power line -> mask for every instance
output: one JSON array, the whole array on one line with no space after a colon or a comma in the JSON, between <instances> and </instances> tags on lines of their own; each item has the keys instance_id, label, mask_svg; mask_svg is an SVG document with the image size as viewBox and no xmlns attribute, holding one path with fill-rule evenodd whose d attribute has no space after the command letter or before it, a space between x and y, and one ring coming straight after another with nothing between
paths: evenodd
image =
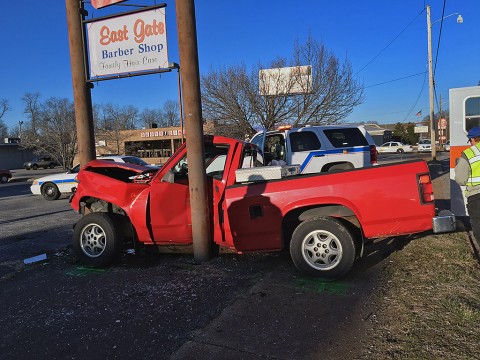
<instances>
[{"instance_id":1,"label":"power line","mask_svg":"<svg viewBox=\"0 0 480 360\"><path fill-rule=\"evenodd\" d=\"M354 76L358 75L358 74L362 71L368 66L382 54L398 37L405 32L406 29L422 14L425 9L422 9L422 11L412 19L404 29L391 41L371 60L364 66L358 71L356 72Z\"/></svg>"},{"instance_id":2,"label":"power line","mask_svg":"<svg viewBox=\"0 0 480 360\"><path fill-rule=\"evenodd\" d=\"M393 82L397 81L402 80L416 76L423 75L421 74L426 74L426 71L419 73L410 75L403 77L391 80L376 84L372 85L371 85L364 87L365 89L368 88L377 86L382 85Z\"/></svg>"},{"instance_id":3,"label":"power line","mask_svg":"<svg viewBox=\"0 0 480 360\"><path fill-rule=\"evenodd\" d=\"M425 74L423 82L422 87L416 100L414 104L411 108L409 112L407 114L403 121L404 122L405 122L412 112L417 105L420 98L422 94L425 87L426 80L427 76L426 77L427 73L425 70L424 74Z\"/></svg>"},{"instance_id":4,"label":"power line","mask_svg":"<svg viewBox=\"0 0 480 360\"><path fill-rule=\"evenodd\" d=\"M442 12L442 15L440 25L440 29L438 39L437 47L436 51L435 64L433 72L433 76L435 77L436 69L438 61L438 57L439 53L440 43L442 32L444 17L446 2L446 0L444 0Z\"/></svg>"}]
</instances>

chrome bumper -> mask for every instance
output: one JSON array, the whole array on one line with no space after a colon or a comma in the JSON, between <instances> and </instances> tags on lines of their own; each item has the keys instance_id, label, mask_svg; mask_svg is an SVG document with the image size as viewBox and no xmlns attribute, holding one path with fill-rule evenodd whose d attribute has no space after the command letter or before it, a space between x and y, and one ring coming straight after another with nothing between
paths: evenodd
<instances>
[{"instance_id":1,"label":"chrome bumper","mask_svg":"<svg viewBox=\"0 0 480 360\"><path fill-rule=\"evenodd\" d=\"M439 214L432 219L433 229L433 233L438 233L451 232L456 230L456 219L454 214L447 210L442 210Z\"/></svg>"}]
</instances>

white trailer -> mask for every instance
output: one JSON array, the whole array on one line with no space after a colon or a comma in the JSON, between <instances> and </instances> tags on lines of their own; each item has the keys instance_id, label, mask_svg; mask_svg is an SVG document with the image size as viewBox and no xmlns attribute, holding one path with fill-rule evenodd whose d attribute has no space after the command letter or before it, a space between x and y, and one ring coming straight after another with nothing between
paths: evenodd
<instances>
[{"instance_id":1,"label":"white trailer","mask_svg":"<svg viewBox=\"0 0 480 360\"><path fill-rule=\"evenodd\" d=\"M464 216L468 215L466 207L466 200L464 194L464 187L460 187L455 181L455 166L459 157L461 156L462 151L470 146L467 142L467 131L473 127L480 126L480 86L455 88L449 90L450 131L450 183L451 205L451 211L457 216Z\"/></svg>"}]
</instances>

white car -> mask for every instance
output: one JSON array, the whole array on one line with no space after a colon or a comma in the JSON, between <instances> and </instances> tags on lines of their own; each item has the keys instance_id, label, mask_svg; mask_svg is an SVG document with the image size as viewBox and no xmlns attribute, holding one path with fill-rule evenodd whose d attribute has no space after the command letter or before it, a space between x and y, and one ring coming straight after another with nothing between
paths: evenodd
<instances>
[{"instance_id":1,"label":"white car","mask_svg":"<svg viewBox=\"0 0 480 360\"><path fill-rule=\"evenodd\" d=\"M448 142L447 140L443 146L444 151L450 151L450 140L448 140Z\"/></svg>"},{"instance_id":2,"label":"white car","mask_svg":"<svg viewBox=\"0 0 480 360\"><path fill-rule=\"evenodd\" d=\"M32 193L35 195L42 195L47 200L55 200L59 198L62 193L71 193L73 188L77 187L76 178L81 166L79 164L72 169L65 173L55 174L39 178L34 180L30 188ZM141 159L133 156L106 156L102 157L97 157L98 160L104 160L118 162L129 163L137 165L141 165L150 168L159 168L155 166L149 165Z\"/></svg>"},{"instance_id":3,"label":"white car","mask_svg":"<svg viewBox=\"0 0 480 360\"><path fill-rule=\"evenodd\" d=\"M420 152L431 152L431 141L427 139L423 139L425 140L420 140L418 144L417 145L417 151Z\"/></svg>"},{"instance_id":4,"label":"white car","mask_svg":"<svg viewBox=\"0 0 480 360\"><path fill-rule=\"evenodd\" d=\"M410 145L406 145L400 142L395 142L391 141L393 142L388 142L381 145L381 146L377 147L377 153L399 153L412 152L414 148Z\"/></svg>"}]
</instances>

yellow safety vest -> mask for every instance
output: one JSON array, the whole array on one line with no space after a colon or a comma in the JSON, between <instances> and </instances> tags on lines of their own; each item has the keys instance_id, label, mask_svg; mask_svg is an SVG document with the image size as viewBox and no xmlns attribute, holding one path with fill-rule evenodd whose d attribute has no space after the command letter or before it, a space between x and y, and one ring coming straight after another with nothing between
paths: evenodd
<instances>
[{"instance_id":1,"label":"yellow safety vest","mask_svg":"<svg viewBox=\"0 0 480 360\"><path fill-rule=\"evenodd\" d=\"M471 173L469 178L466 184L468 186L473 186L480 185L480 142L475 145L463 151L466 157L470 164L471 169Z\"/></svg>"}]
</instances>

